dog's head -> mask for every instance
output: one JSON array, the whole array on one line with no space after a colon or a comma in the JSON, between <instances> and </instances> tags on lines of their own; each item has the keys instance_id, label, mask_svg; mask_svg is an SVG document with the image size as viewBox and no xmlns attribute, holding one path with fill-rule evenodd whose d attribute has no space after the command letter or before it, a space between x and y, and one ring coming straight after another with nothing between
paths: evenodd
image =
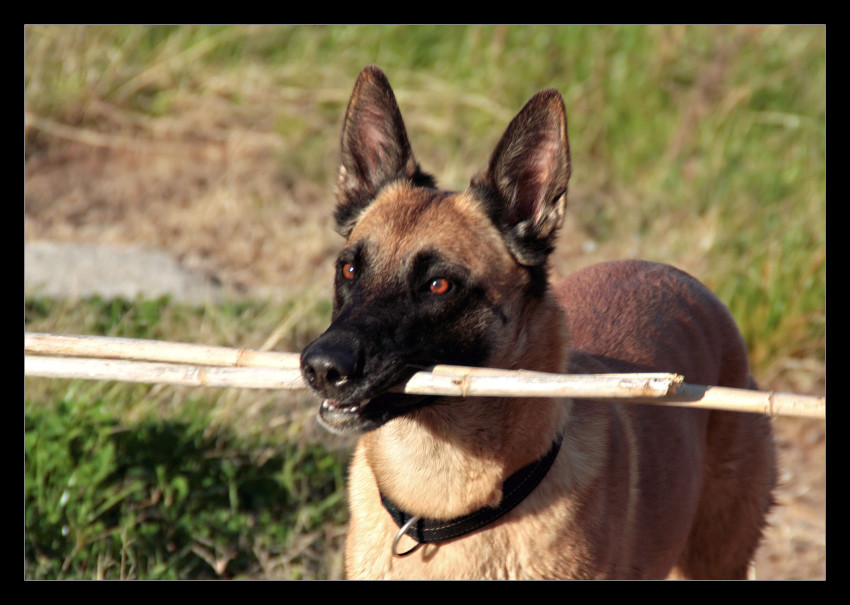
<instances>
[{"instance_id":1,"label":"dog's head","mask_svg":"<svg viewBox=\"0 0 850 605\"><path fill-rule=\"evenodd\" d=\"M301 365L306 383L324 399L318 416L325 427L336 432L364 432L375 428L393 418L441 400L389 391L416 371L438 364L509 367L527 303L541 297L546 287L546 263L564 214L570 169L565 110L559 93L549 89L534 96L511 122L484 169L463 193L438 191L433 178L421 170L413 154L395 97L383 72L371 65L359 74L344 120L335 216L338 230L348 241L337 258L332 326L302 352Z\"/></svg>"}]
</instances>

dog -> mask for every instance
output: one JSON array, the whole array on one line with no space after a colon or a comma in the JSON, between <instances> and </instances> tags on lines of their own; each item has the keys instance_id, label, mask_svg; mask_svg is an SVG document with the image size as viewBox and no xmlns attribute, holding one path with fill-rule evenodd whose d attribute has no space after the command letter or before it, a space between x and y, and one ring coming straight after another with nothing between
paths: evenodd
<instances>
[{"instance_id":1,"label":"dog","mask_svg":"<svg viewBox=\"0 0 850 605\"><path fill-rule=\"evenodd\" d=\"M484 168L463 192L442 192L415 159L395 96L383 71L370 65L359 74L343 121L335 222L346 243L337 257L331 325L301 353L301 369L305 382L321 399L318 421L331 432L359 435L347 477L350 520L345 549L345 570L348 579L745 579L772 506L776 472L770 421L761 415L592 400L416 396L392 389L417 371L439 364L532 370L552 373L675 372L695 383L753 389L744 342L727 308L697 280L671 266L638 261L611 261L579 271L557 285L549 282L548 259L564 216L571 165L564 102L555 89L534 95L511 121Z\"/></svg>"}]
</instances>

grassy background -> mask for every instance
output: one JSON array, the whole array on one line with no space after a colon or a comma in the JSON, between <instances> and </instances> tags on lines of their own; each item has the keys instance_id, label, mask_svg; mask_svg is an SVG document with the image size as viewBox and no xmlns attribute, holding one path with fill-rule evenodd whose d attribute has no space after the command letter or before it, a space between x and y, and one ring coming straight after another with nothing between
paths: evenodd
<instances>
[{"instance_id":1,"label":"grassy background","mask_svg":"<svg viewBox=\"0 0 850 605\"><path fill-rule=\"evenodd\" d=\"M677 264L705 281L730 307L747 339L755 375L766 388L822 393L825 379L825 28L815 26L29 26L25 28L25 238L104 243L133 242L162 248L221 280L236 302L192 308L167 300L57 302L26 293L26 330L125 335L296 351L320 331L328 312L330 258L339 244L329 224L340 120L357 72L366 62L379 64L393 83L419 160L447 188L461 189L486 160L506 124L533 92L546 86L560 89L567 105L573 166L568 216L553 265L559 274L605 258L642 257ZM26 379L27 577L339 577L338 548L343 523L339 486L321 484L314 500L281 471L287 459L314 459L327 476L338 477L343 459L335 444L322 444L311 423L312 402L271 393L201 392L167 388ZM131 473L119 437L153 423L200 444L182 451L200 461L216 459L215 451L230 451L228 476L221 465L197 463L194 471L139 459ZM51 447L83 451L96 469L76 501L85 512L70 514L67 488L75 467L32 470ZM233 479L252 468L291 498L264 518L250 502L263 482ZM233 528L222 519L218 538L186 519L205 517L189 505L230 510ZM235 487L221 503L192 482L196 472ZM46 440L42 435L65 434L78 423L81 442ZM183 497L184 509L164 506L166 487ZM90 457L107 450L114 453L94 463ZM173 544L159 553L152 543ZM261 535L277 538L273 548Z\"/></svg>"}]
</instances>

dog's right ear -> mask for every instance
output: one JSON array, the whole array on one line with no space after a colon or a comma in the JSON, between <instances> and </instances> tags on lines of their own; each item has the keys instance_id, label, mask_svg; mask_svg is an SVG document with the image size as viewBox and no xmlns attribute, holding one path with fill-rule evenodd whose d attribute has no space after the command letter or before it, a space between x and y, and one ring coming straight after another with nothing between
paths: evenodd
<instances>
[{"instance_id":1,"label":"dog's right ear","mask_svg":"<svg viewBox=\"0 0 850 605\"><path fill-rule=\"evenodd\" d=\"M364 68L358 76L346 113L343 126L341 144L341 163L339 168L336 191L338 205L335 212L338 233L348 237L359 215L373 200L380 189L389 182L401 178L410 180L413 184L431 187L435 186L433 178L421 171L413 155L399 107L386 75L378 68L370 65Z\"/></svg>"}]
</instances>

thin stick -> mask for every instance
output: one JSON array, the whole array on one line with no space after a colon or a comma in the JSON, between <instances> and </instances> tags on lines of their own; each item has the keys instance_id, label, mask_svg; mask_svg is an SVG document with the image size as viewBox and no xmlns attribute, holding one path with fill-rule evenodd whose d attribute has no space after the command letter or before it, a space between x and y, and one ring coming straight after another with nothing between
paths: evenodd
<instances>
[{"instance_id":1,"label":"thin stick","mask_svg":"<svg viewBox=\"0 0 850 605\"><path fill-rule=\"evenodd\" d=\"M298 367L298 354L268 352L146 340L87 336L66 336L27 333L25 337L25 353L25 366L25 376L122 381L227 388L305 389ZM674 374L621 374L561 375L519 370L513 371L440 365L415 374L396 391L414 394L471 397L564 397L588 399L615 399L625 402L719 409L782 416L825 418L825 398L783 393L765 392L710 386L684 384L682 376ZM39 355L74 355L79 357L45 357Z\"/></svg>"},{"instance_id":2,"label":"thin stick","mask_svg":"<svg viewBox=\"0 0 850 605\"><path fill-rule=\"evenodd\" d=\"M293 353L285 353L184 343L176 343L145 339L93 336L62 335L39 333L25 333L24 352L45 355L66 355L86 357L101 357L121 359L157 361L218 366L288 368L298 368L300 355Z\"/></svg>"},{"instance_id":3,"label":"thin stick","mask_svg":"<svg viewBox=\"0 0 850 605\"><path fill-rule=\"evenodd\" d=\"M55 378L116 381L187 386L228 388L281 389L305 389L299 370L278 368L203 366L157 362L73 357L50 357L25 355L25 375Z\"/></svg>"},{"instance_id":4,"label":"thin stick","mask_svg":"<svg viewBox=\"0 0 850 605\"><path fill-rule=\"evenodd\" d=\"M499 369L444 365L437 365L408 382L407 393L477 396L481 385L469 383L468 376L491 376L486 386L488 396L515 395L515 385L522 384L531 397L537 389L568 388L578 384L577 391L558 391L557 396L580 396L585 393L598 397L636 396L651 397L664 395L681 383L682 377L672 374L621 375L602 380L572 375L567 377L524 370L508 371ZM25 352L44 355L58 355L152 361L210 366L298 369L300 365L300 355L293 353L284 353L139 339L93 336L74 336L49 334L25 333ZM441 382L431 377L436 375L447 376Z\"/></svg>"},{"instance_id":5,"label":"thin stick","mask_svg":"<svg viewBox=\"0 0 850 605\"><path fill-rule=\"evenodd\" d=\"M826 397L809 396L790 393L755 391L753 390L691 384L683 384L675 393L653 400L645 400L646 403L651 403L681 407L694 407L764 414L772 417L776 416L825 419L826 415ZM633 399L631 403L640 403L641 399Z\"/></svg>"},{"instance_id":6,"label":"thin stick","mask_svg":"<svg viewBox=\"0 0 850 605\"><path fill-rule=\"evenodd\" d=\"M466 368L470 371L461 375L462 367L452 367L442 366L430 371L417 372L403 385L398 386L395 391L411 394L476 397L502 397L515 396L530 397L645 398L650 399L666 395L681 378L675 375L655 374L546 375L532 372L507 371L499 375L476 374L476 368ZM109 380L190 386L271 389L306 389L299 369L289 368L204 366L120 359L111 359L25 355L25 375L53 378L73 378L91 380Z\"/></svg>"}]
</instances>

